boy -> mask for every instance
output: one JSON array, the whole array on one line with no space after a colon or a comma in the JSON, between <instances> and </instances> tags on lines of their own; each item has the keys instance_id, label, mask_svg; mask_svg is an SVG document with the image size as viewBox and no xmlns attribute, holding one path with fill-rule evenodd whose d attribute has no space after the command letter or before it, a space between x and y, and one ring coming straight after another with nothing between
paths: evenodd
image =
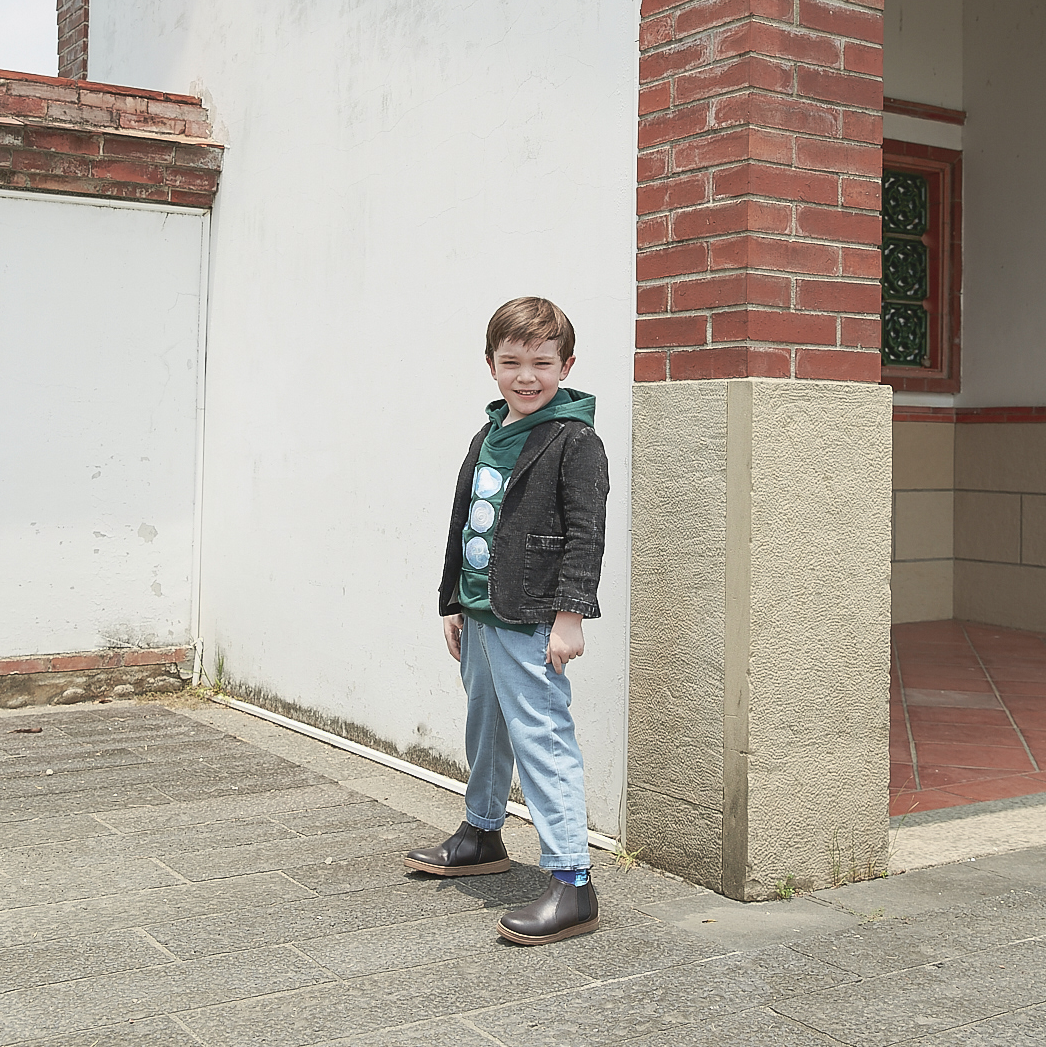
<instances>
[{"instance_id":1,"label":"boy","mask_svg":"<svg viewBox=\"0 0 1046 1047\"><path fill-rule=\"evenodd\" d=\"M410 851L406 866L443 877L507 872L511 865L501 838L514 760L541 844L540 866L552 873L547 891L531 905L501 917L497 932L515 942L537 946L597 929L598 905L590 877L582 757L575 738L565 665L584 652L582 619L600 616L596 596L604 543L605 506L609 488L607 458L593 429L595 397L559 386L573 368L574 329L563 312L546 299L529 297L511 300L496 311L487 328L486 359L503 397L487 406L489 421L473 440L457 479L439 605L449 652L459 662L468 700L465 742L470 771L465 800L466 819L452 837L439 846Z\"/></svg>"}]
</instances>

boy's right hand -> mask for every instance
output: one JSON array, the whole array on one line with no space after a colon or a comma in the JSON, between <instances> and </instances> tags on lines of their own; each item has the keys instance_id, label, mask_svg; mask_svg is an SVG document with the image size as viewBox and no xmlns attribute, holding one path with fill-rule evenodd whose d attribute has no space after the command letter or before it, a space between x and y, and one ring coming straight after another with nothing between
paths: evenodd
<instances>
[{"instance_id":1,"label":"boy's right hand","mask_svg":"<svg viewBox=\"0 0 1046 1047\"><path fill-rule=\"evenodd\" d=\"M451 655L456 661L461 662L461 635L464 625L464 618L462 614L444 616L443 621L444 634L448 649Z\"/></svg>"}]
</instances>

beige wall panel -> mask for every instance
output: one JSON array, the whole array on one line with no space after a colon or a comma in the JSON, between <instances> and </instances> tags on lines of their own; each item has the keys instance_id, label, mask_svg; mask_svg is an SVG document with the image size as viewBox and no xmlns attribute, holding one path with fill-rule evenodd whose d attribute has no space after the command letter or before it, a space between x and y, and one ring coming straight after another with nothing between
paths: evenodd
<instances>
[{"instance_id":1,"label":"beige wall panel","mask_svg":"<svg viewBox=\"0 0 1046 1047\"><path fill-rule=\"evenodd\" d=\"M1040 493L1046 493L1046 424L1038 423L1018 424L960 424L956 426L955 449L956 489Z\"/></svg>"},{"instance_id":2,"label":"beige wall panel","mask_svg":"<svg viewBox=\"0 0 1046 1047\"><path fill-rule=\"evenodd\" d=\"M957 560L955 564L955 617L963 619L1046 633L1046 568L1033 566L987 563Z\"/></svg>"},{"instance_id":3,"label":"beige wall panel","mask_svg":"<svg viewBox=\"0 0 1046 1047\"><path fill-rule=\"evenodd\" d=\"M726 521L726 382L711 382L640 384L634 388L634 412L629 779L633 786L722 811L724 594ZM642 813L632 811L628 830L639 835ZM721 840L706 841L718 855Z\"/></svg>"},{"instance_id":4,"label":"beige wall panel","mask_svg":"<svg viewBox=\"0 0 1046 1047\"><path fill-rule=\"evenodd\" d=\"M1046 566L1046 496L1032 495L1024 495L1022 499L1022 563L1031 565Z\"/></svg>"},{"instance_id":5,"label":"beige wall panel","mask_svg":"<svg viewBox=\"0 0 1046 1047\"><path fill-rule=\"evenodd\" d=\"M953 554L953 493L949 491L898 491L895 495L894 542L894 559L899 561L929 559L951 558Z\"/></svg>"},{"instance_id":6,"label":"beige wall panel","mask_svg":"<svg viewBox=\"0 0 1046 1047\"><path fill-rule=\"evenodd\" d=\"M1021 541L1021 496L1016 494L968 491L955 492L955 557L964 559L1016 563L1020 563Z\"/></svg>"},{"instance_id":7,"label":"beige wall panel","mask_svg":"<svg viewBox=\"0 0 1046 1047\"><path fill-rule=\"evenodd\" d=\"M954 435L955 427L954 423L893 422L893 489L900 490L952 489L954 483Z\"/></svg>"},{"instance_id":8,"label":"beige wall panel","mask_svg":"<svg viewBox=\"0 0 1046 1047\"><path fill-rule=\"evenodd\" d=\"M949 560L896 563L892 564L892 621L896 623L945 620L953 617L953 560Z\"/></svg>"},{"instance_id":9,"label":"beige wall panel","mask_svg":"<svg viewBox=\"0 0 1046 1047\"><path fill-rule=\"evenodd\" d=\"M660 791L630 785L628 791L628 817L629 833L636 842L635 846L644 846L640 858L694 882L715 888L722 882L722 855L720 843L724 831L721 811L694 805ZM708 846L713 840L716 846Z\"/></svg>"},{"instance_id":10,"label":"beige wall panel","mask_svg":"<svg viewBox=\"0 0 1046 1047\"><path fill-rule=\"evenodd\" d=\"M891 389L858 383L754 380L753 385L751 495L751 645L749 717L749 897L769 897L775 881L791 873L803 882L828 883L832 841L838 832L862 862L885 857L888 800L888 689L890 604Z\"/></svg>"}]
</instances>

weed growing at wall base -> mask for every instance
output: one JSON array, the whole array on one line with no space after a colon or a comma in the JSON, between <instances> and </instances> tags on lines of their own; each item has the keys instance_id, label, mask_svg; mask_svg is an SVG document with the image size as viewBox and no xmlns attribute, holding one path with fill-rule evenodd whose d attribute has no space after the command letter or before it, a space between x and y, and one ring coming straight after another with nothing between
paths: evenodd
<instances>
[{"instance_id":1,"label":"weed growing at wall base","mask_svg":"<svg viewBox=\"0 0 1046 1047\"><path fill-rule=\"evenodd\" d=\"M638 864L639 856L644 849L645 851L645 846L640 847L634 851L629 852L619 842L612 855L615 866L627 872Z\"/></svg>"},{"instance_id":2,"label":"weed growing at wall base","mask_svg":"<svg viewBox=\"0 0 1046 1047\"><path fill-rule=\"evenodd\" d=\"M832 887L838 887L846 884L887 877L889 873L889 859L893 852L889 851L885 859L882 858L881 852L877 851L863 857L858 857L855 837L852 829L848 848L839 839L840 830L836 828L827 846L829 865L829 879Z\"/></svg>"}]
</instances>

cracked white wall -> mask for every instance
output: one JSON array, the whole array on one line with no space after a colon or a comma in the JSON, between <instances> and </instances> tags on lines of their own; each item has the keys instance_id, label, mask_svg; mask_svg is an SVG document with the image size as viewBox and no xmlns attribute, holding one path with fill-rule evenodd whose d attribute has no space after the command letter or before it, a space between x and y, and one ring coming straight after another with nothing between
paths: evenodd
<instances>
[{"instance_id":1,"label":"cracked white wall","mask_svg":"<svg viewBox=\"0 0 1046 1047\"><path fill-rule=\"evenodd\" d=\"M595 825L616 833L624 768L631 353L633 341L636 9L592 0L510 0L486 4L345 3L209 0L94 0L91 9L91 77L149 88L202 93L227 152L212 229L203 588L204 628L211 658L221 644L228 673L292 701L356 722L404 749L419 744L462 762L463 702L456 666L445 651L435 602L453 483L460 461L496 390L482 361L485 324L497 305L520 294L546 294L568 311L578 332L578 360L570 382L598 396L597 426L609 450L612 486L601 620L588 626L588 652L572 672Z\"/></svg>"},{"instance_id":2,"label":"cracked white wall","mask_svg":"<svg viewBox=\"0 0 1046 1047\"><path fill-rule=\"evenodd\" d=\"M0 655L53 654L127 645L162 646L185 643L190 635L190 619L200 298L205 222L201 213L168 213L157 208L5 193L0 194L0 314L3 318L4 403L0 423Z\"/></svg>"}]
</instances>

